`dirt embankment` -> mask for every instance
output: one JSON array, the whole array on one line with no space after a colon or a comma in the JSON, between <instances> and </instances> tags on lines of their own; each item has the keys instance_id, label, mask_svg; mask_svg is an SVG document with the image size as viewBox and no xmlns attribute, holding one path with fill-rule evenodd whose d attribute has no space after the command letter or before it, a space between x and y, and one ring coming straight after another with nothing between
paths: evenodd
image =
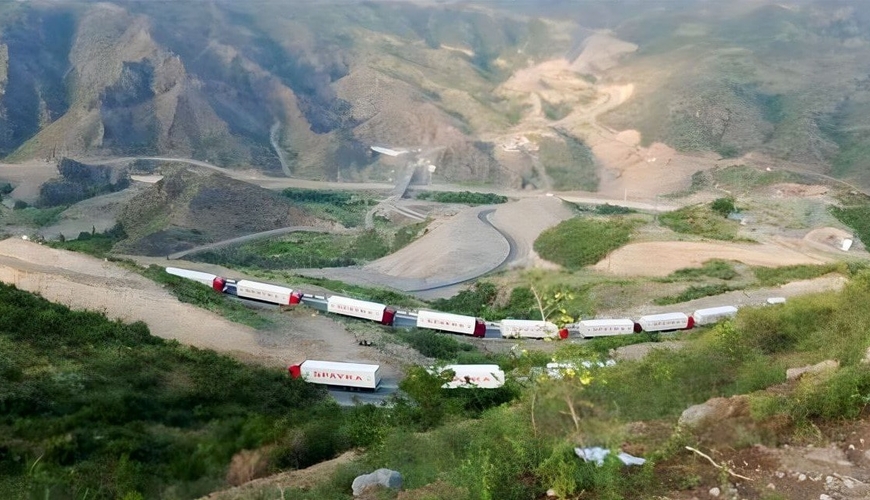
<instances>
[{"instance_id":1,"label":"dirt embankment","mask_svg":"<svg viewBox=\"0 0 870 500\"><path fill-rule=\"evenodd\" d=\"M354 335L337 322L305 307L283 313L264 311L274 322L273 326L264 330L257 330L228 320L192 305L182 303L159 285L146 278L111 263L80 254L54 249L23 240L10 238L0 241L0 280L75 309L100 311L112 319L145 322L153 335L185 344L226 353L244 361L261 363L268 366L283 367L309 358L381 363L387 380L397 378L402 362L372 348L359 346Z\"/></svg>"}]
</instances>

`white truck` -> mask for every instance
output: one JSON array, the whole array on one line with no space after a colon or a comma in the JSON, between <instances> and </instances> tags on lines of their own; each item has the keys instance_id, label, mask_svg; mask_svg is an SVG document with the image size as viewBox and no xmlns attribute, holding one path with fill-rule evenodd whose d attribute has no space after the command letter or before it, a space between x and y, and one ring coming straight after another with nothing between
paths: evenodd
<instances>
[{"instance_id":1,"label":"white truck","mask_svg":"<svg viewBox=\"0 0 870 500\"><path fill-rule=\"evenodd\" d=\"M694 324L693 318L683 313L676 312L674 313L667 313L643 316L639 318L638 322L642 329L647 332L664 331L674 330L691 329Z\"/></svg>"},{"instance_id":2,"label":"white truck","mask_svg":"<svg viewBox=\"0 0 870 500\"><path fill-rule=\"evenodd\" d=\"M488 389L497 388L503 386L505 381L505 376L504 371L500 369L498 365L492 364L456 364L430 368L430 373L441 375L446 371L451 371L455 374L450 381L441 386L446 389L461 388L479 388Z\"/></svg>"},{"instance_id":3,"label":"white truck","mask_svg":"<svg viewBox=\"0 0 870 500\"><path fill-rule=\"evenodd\" d=\"M217 276L213 274L178 268L170 267L166 267L165 271L169 274L199 282L207 286L212 287L215 279Z\"/></svg>"},{"instance_id":4,"label":"white truck","mask_svg":"<svg viewBox=\"0 0 870 500\"><path fill-rule=\"evenodd\" d=\"M281 286L269 284L246 280L240 280L236 282L236 294L238 297L281 305L292 305L299 304L301 297L301 293L295 292L289 288Z\"/></svg>"},{"instance_id":5,"label":"white truck","mask_svg":"<svg viewBox=\"0 0 870 500\"><path fill-rule=\"evenodd\" d=\"M391 325L393 322L395 310L382 304L354 299L340 296L330 296L327 300L327 311L331 313L377 321L385 325Z\"/></svg>"},{"instance_id":6,"label":"white truck","mask_svg":"<svg viewBox=\"0 0 870 500\"><path fill-rule=\"evenodd\" d=\"M476 337L481 337L485 336L486 326L483 320L475 317L425 310L421 310L417 312L416 326L419 328L424 328L468 335Z\"/></svg>"},{"instance_id":7,"label":"white truck","mask_svg":"<svg viewBox=\"0 0 870 500\"><path fill-rule=\"evenodd\" d=\"M577 328L581 336L585 338L589 338L606 336L627 335L635 332L635 322L630 319L594 319L590 320L582 320L577 323Z\"/></svg>"},{"instance_id":8,"label":"white truck","mask_svg":"<svg viewBox=\"0 0 870 500\"><path fill-rule=\"evenodd\" d=\"M294 378L301 378L310 383L347 388L374 390L379 388L381 380L379 365L313 360L307 360L297 365L289 366L289 373Z\"/></svg>"},{"instance_id":9,"label":"white truck","mask_svg":"<svg viewBox=\"0 0 870 500\"><path fill-rule=\"evenodd\" d=\"M738 311L737 307L733 306L722 306L718 307L708 308L696 310L692 315L695 325L706 325L713 324L723 319L734 317Z\"/></svg>"},{"instance_id":10,"label":"white truck","mask_svg":"<svg viewBox=\"0 0 870 500\"><path fill-rule=\"evenodd\" d=\"M549 338L554 339L567 337L567 329L560 330L554 323L546 321L528 320L504 319L500 323L502 337L507 338L529 338L540 339Z\"/></svg>"}]
</instances>

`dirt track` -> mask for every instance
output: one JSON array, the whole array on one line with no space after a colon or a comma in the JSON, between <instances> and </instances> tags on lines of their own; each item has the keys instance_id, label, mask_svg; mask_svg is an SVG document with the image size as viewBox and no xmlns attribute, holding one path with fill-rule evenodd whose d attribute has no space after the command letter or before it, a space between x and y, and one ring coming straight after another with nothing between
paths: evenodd
<instances>
[{"instance_id":1,"label":"dirt track","mask_svg":"<svg viewBox=\"0 0 870 500\"><path fill-rule=\"evenodd\" d=\"M271 314L276 325L266 330L257 330L235 323L195 306L181 303L159 285L146 278L111 263L80 254L54 249L18 239L0 240L0 280L27 291L39 293L48 300L64 304L74 309L84 309L104 312L109 318L127 321L145 321L153 335L185 344L227 353L245 361L254 361L270 366L283 367L306 358L369 361L383 364L385 378L397 378L400 363L373 349L358 346L355 336L336 321L306 309Z\"/></svg>"}]
</instances>

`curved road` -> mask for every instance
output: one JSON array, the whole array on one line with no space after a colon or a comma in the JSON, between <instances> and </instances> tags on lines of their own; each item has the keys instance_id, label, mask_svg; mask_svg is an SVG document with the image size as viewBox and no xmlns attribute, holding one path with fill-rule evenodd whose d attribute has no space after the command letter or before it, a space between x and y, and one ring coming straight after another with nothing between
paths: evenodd
<instances>
[{"instance_id":1,"label":"curved road","mask_svg":"<svg viewBox=\"0 0 870 500\"><path fill-rule=\"evenodd\" d=\"M340 233L343 231L309 226L291 226L247 235L224 240L217 242L196 247L171 254L167 256L167 260L175 260L180 259L188 255L240 243L251 241L256 239L279 235L294 232Z\"/></svg>"}]
</instances>

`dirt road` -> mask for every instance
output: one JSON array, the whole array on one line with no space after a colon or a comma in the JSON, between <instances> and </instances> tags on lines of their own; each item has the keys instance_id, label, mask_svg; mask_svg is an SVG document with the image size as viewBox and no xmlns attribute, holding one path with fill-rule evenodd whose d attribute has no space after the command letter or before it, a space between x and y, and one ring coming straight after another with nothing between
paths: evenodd
<instances>
[{"instance_id":1,"label":"dirt road","mask_svg":"<svg viewBox=\"0 0 870 500\"><path fill-rule=\"evenodd\" d=\"M64 304L74 309L101 311L109 318L127 321L145 321L153 335L185 344L229 354L241 360L281 368L308 358L370 362L382 364L385 380L394 381L398 378L402 360L371 348L359 346L354 335L340 323L305 308L284 312L263 312L275 323L272 328L257 330L235 323L195 306L181 303L161 286L142 276L111 263L80 254L54 249L23 240L12 238L0 241L0 280L28 291L38 293L48 300Z\"/></svg>"}]
</instances>

